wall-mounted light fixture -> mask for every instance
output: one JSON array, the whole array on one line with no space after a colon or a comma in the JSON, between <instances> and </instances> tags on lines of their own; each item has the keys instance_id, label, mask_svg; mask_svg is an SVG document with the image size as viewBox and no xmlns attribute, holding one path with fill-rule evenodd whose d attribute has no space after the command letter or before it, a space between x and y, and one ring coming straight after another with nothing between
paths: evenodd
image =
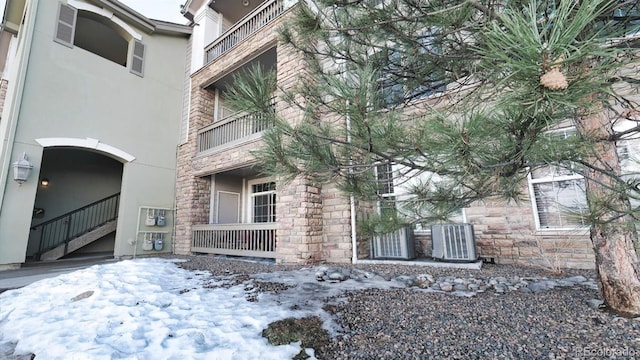
<instances>
[{"instance_id":1,"label":"wall-mounted light fixture","mask_svg":"<svg viewBox=\"0 0 640 360\"><path fill-rule=\"evenodd\" d=\"M47 187L49 184L49 179L47 178L42 178L40 181L40 185L43 187Z\"/></svg>"},{"instance_id":2,"label":"wall-mounted light fixture","mask_svg":"<svg viewBox=\"0 0 640 360\"><path fill-rule=\"evenodd\" d=\"M25 152L23 152L21 158L13 163L13 179L21 186L28 178L30 173L34 166L28 161L28 157Z\"/></svg>"}]
</instances>

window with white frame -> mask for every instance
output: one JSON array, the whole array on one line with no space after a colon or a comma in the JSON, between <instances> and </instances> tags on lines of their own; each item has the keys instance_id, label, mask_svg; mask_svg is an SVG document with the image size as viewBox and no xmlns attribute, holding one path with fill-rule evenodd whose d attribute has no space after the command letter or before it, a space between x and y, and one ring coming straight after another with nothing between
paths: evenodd
<instances>
[{"instance_id":1,"label":"window with white frame","mask_svg":"<svg viewBox=\"0 0 640 360\"><path fill-rule=\"evenodd\" d=\"M255 182L249 184L250 190L250 200L251 222L256 223L276 222L276 186L275 182L265 181L267 182Z\"/></svg>"},{"instance_id":2,"label":"window with white frame","mask_svg":"<svg viewBox=\"0 0 640 360\"><path fill-rule=\"evenodd\" d=\"M574 229L586 226L585 217L587 210L587 205L585 183L583 176L573 171L572 166L546 166L532 169L529 176L531 198L538 229ZM548 132L552 136L557 136L565 139L575 134L575 128L571 127Z\"/></svg>"},{"instance_id":3,"label":"window with white frame","mask_svg":"<svg viewBox=\"0 0 640 360\"><path fill-rule=\"evenodd\" d=\"M377 192L380 198L377 204L379 214L383 217L389 219L400 217L409 222L414 222L414 231L424 231L429 229L430 223L421 221L421 219L432 218L436 211L427 207L420 209L398 207L398 204L406 201L410 202L415 196L411 192L410 188L414 186L427 186L434 190L438 183L445 181L445 178L432 173L422 172L416 173L404 166L390 163L381 163L376 165L375 169ZM461 223L466 222L466 218L463 207L458 209L447 214L447 218L449 222Z\"/></svg>"},{"instance_id":4,"label":"window with white frame","mask_svg":"<svg viewBox=\"0 0 640 360\"><path fill-rule=\"evenodd\" d=\"M395 218L397 215L397 211L395 201L396 199L394 189L394 182L393 165L387 162L379 164L375 167L376 177L377 193L380 197L378 204L378 208L381 218Z\"/></svg>"}]
</instances>

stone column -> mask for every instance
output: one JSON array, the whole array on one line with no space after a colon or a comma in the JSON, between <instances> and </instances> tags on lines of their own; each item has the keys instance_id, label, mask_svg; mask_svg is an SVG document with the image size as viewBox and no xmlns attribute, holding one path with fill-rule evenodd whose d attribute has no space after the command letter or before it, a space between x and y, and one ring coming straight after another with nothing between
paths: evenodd
<instances>
[{"instance_id":1,"label":"stone column","mask_svg":"<svg viewBox=\"0 0 640 360\"><path fill-rule=\"evenodd\" d=\"M277 231L277 243L276 247L278 263L289 264L306 264L317 263L322 260L322 201L319 187L312 185L305 179L297 179L291 183L279 188L276 206L276 214L278 226Z\"/></svg>"},{"instance_id":2,"label":"stone column","mask_svg":"<svg viewBox=\"0 0 640 360\"><path fill-rule=\"evenodd\" d=\"M191 88L191 110L189 120L189 126L188 141L178 148L178 154L176 188L176 209L174 249L174 254L189 254L191 249L192 225L208 223L210 198L210 177L194 177L193 172L193 159L197 154L197 130L212 122L214 107L214 93L196 85Z\"/></svg>"},{"instance_id":3,"label":"stone column","mask_svg":"<svg viewBox=\"0 0 640 360\"><path fill-rule=\"evenodd\" d=\"M333 184L328 184L323 187L322 197L323 201L323 222L324 226L323 243L323 252L325 260L332 263L350 263L352 258L351 223L351 213L349 196L343 193Z\"/></svg>"}]
</instances>

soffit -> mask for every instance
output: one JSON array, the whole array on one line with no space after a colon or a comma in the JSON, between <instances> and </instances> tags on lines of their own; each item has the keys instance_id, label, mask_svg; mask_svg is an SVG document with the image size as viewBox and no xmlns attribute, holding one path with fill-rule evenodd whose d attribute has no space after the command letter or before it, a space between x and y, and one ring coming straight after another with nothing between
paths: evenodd
<instances>
[{"instance_id":1,"label":"soffit","mask_svg":"<svg viewBox=\"0 0 640 360\"><path fill-rule=\"evenodd\" d=\"M8 0L5 6L4 19L3 21L5 30L13 33L17 33L20 25L22 21L22 17L24 12L26 0Z\"/></svg>"},{"instance_id":2,"label":"soffit","mask_svg":"<svg viewBox=\"0 0 640 360\"><path fill-rule=\"evenodd\" d=\"M264 2L266 0L213 0L209 6L217 12L223 14L226 19L233 23L237 22Z\"/></svg>"}]
</instances>

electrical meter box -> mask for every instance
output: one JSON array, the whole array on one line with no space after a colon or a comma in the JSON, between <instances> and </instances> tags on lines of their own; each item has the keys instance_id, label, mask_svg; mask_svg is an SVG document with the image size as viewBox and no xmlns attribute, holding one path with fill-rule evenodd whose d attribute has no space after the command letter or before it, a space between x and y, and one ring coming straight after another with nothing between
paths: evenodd
<instances>
[{"instance_id":1,"label":"electrical meter box","mask_svg":"<svg viewBox=\"0 0 640 360\"><path fill-rule=\"evenodd\" d=\"M174 221L174 213L172 209L152 206L140 206L138 216L138 239L142 240L137 244L141 243L141 247L143 251L170 251L172 238L169 229L173 227Z\"/></svg>"}]
</instances>

